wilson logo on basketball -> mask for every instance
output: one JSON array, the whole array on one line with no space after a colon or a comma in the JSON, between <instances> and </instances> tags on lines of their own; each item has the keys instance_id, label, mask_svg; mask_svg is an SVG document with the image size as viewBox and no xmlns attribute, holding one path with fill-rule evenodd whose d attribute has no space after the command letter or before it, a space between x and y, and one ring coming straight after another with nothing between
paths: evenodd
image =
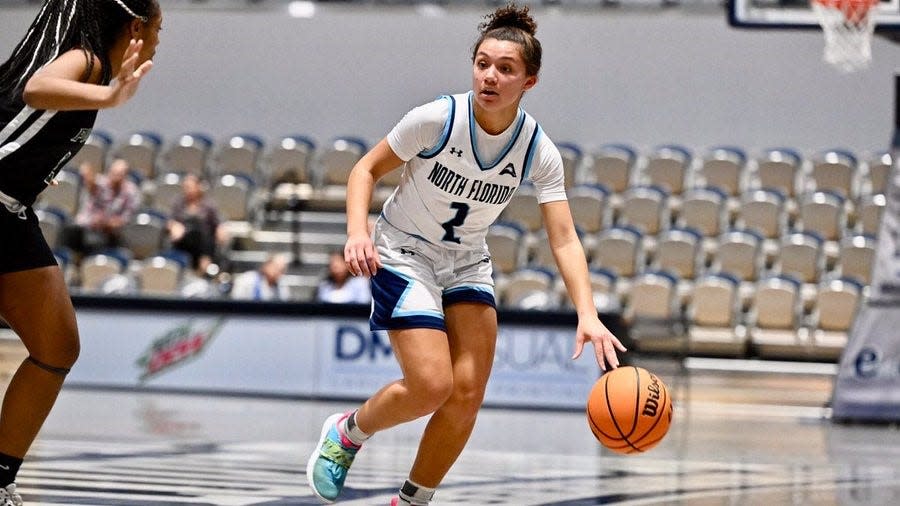
<instances>
[{"instance_id":1,"label":"wilson logo on basketball","mask_svg":"<svg viewBox=\"0 0 900 506\"><path fill-rule=\"evenodd\" d=\"M203 349L210 343L224 323L224 318L219 318L205 329L195 327L192 321L185 322L153 341L150 347L135 363L143 370L138 381L143 382L183 362L200 354Z\"/></svg>"},{"instance_id":2,"label":"wilson logo on basketball","mask_svg":"<svg viewBox=\"0 0 900 506\"><path fill-rule=\"evenodd\" d=\"M642 410L642 415L647 416L656 417L659 405L660 393L661 392L659 379L654 375L650 375L651 382L647 387L647 397Z\"/></svg>"}]
</instances>

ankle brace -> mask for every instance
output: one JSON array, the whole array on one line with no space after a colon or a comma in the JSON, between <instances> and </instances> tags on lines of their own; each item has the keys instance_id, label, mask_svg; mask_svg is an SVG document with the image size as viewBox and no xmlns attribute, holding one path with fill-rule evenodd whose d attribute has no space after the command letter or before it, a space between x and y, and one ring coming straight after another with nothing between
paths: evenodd
<instances>
[{"instance_id":1,"label":"ankle brace","mask_svg":"<svg viewBox=\"0 0 900 506\"><path fill-rule=\"evenodd\" d=\"M404 500L407 504L416 505L428 505L435 493L435 489L421 486L410 480L406 480L399 492L399 495L402 505Z\"/></svg>"}]
</instances>

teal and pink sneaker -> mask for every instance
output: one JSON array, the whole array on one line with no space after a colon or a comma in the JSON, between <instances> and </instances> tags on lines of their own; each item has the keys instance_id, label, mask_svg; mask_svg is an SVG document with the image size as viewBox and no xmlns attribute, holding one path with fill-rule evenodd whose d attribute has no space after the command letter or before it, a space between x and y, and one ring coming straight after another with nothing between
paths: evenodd
<instances>
[{"instance_id":1,"label":"teal and pink sneaker","mask_svg":"<svg viewBox=\"0 0 900 506\"><path fill-rule=\"evenodd\" d=\"M342 413L333 414L324 422L317 448L310 457L306 471L309 484L316 496L328 503L332 503L338 496L343 488L347 473L360 447L349 440L340 428L343 422L351 413Z\"/></svg>"}]
</instances>

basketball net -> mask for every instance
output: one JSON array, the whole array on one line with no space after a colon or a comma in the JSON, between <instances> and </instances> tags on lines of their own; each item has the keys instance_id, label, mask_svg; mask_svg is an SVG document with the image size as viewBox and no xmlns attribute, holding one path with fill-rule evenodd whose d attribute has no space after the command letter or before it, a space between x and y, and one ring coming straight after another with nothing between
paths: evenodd
<instances>
[{"instance_id":1,"label":"basketball net","mask_svg":"<svg viewBox=\"0 0 900 506\"><path fill-rule=\"evenodd\" d=\"M852 72L866 68L871 60L871 43L875 25L874 21L875 13L870 10L879 0L812 0L812 7L824 32L825 40L824 61L844 72Z\"/></svg>"}]
</instances>

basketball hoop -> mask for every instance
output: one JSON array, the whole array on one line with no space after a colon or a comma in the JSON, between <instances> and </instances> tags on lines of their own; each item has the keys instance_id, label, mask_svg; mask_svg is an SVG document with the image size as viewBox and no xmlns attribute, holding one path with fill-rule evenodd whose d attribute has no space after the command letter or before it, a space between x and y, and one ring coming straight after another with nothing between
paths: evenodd
<instances>
[{"instance_id":1,"label":"basketball hoop","mask_svg":"<svg viewBox=\"0 0 900 506\"><path fill-rule=\"evenodd\" d=\"M824 60L844 72L852 72L866 68L871 60L871 43L874 30L874 11L869 11L879 0L811 0L813 9L825 35Z\"/></svg>"}]
</instances>

